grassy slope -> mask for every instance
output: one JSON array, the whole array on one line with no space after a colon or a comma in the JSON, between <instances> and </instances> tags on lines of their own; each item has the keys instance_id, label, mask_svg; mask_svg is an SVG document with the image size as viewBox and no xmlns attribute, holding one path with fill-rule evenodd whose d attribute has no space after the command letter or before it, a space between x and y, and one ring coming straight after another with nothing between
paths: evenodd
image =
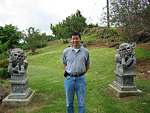
<instances>
[{"instance_id":1,"label":"grassy slope","mask_svg":"<svg viewBox=\"0 0 150 113\"><path fill-rule=\"evenodd\" d=\"M110 90L108 86L115 80L115 75L113 71L115 70L115 64L114 57L116 53L114 48L100 48L98 49L89 49L91 59L91 63L90 68L86 75L87 86L86 97L86 113L110 113L108 112L114 113L118 112L119 113L132 113L141 112L145 113L150 111L150 96L146 94L150 94L149 85L150 87L150 80L142 80L135 78L135 84L139 89L143 91L143 94L139 96L129 97L121 99L116 98ZM22 107L17 110L19 113L29 111L33 113L43 112L44 113L65 113L66 111L65 107L66 101L65 103L64 80L63 73L64 71L61 59L63 51L69 44L63 44L59 41L55 41L53 45L37 50L40 54L26 57L29 63L28 72L28 76L30 76L29 85L31 89L36 91L36 95L30 104L26 107ZM75 96L75 113L77 113L77 101ZM145 102L147 104L141 104Z\"/></svg>"}]
</instances>

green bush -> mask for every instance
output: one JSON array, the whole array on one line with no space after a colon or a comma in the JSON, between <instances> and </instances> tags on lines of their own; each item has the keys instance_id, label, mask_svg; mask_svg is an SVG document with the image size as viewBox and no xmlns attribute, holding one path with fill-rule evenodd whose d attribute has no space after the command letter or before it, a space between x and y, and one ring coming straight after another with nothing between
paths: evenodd
<instances>
[{"instance_id":1,"label":"green bush","mask_svg":"<svg viewBox=\"0 0 150 113\"><path fill-rule=\"evenodd\" d=\"M5 60L0 61L0 78L5 79L10 78L11 75L7 72L9 63L9 60L7 59L3 59Z\"/></svg>"},{"instance_id":2,"label":"green bush","mask_svg":"<svg viewBox=\"0 0 150 113\"><path fill-rule=\"evenodd\" d=\"M6 53L8 52L2 52L4 53L0 54L0 61L9 57L10 56Z\"/></svg>"},{"instance_id":3,"label":"green bush","mask_svg":"<svg viewBox=\"0 0 150 113\"><path fill-rule=\"evenodd\" d=\"M116 41L120 41L124 39L124 37L122 36L120 36L114 39Z\"/></svg>"},{"instance_id":4,"label":"green bush","mask_svg":"<svg viewBox=\"0 0 150 113\"><path fill-rule=\"evenodd\" d=\"M86 26L89 28L98 27L98 24L94 25L96 24L90 24Z\"/></svg>"},{"instance_id":5,"label":"green bush","mask_svg":"<svg viewBox=\"0 0 150 113\"><path fill-rule=\"evenodd\" d=\"M39 42L37 46L37 48L41 48L47 46L47 41L45 40L43 40Z\"/></svg>"},{"instance_id":6,"label":"green bush","mask_svg":"<svg viewBox=\"0 0 150 113\"><path fill-rule=\"evenodd\" d=\"M7 59L3 59L5 60L0 61L0 67L3 68L7 68L9 64L9 60Z\"/></svg>"},{"instance_id":7,"label":"green bush","mask_svg":"<svg viewBox=\"0 0 150 113\"><path fill-rule=\"evenodd\" d=\"M27 44L23 44L22 47L23 51L24 50L30 49L29 48Z\"/></svg>"},{"instance_id":8,"label":"green bush","mask_svg":"<svg viewBox=\"0 0 150 113\"><path fill-rule=\"evenodd\" d=\"M104 35L108 38L109 38L117 34L117 28L108 28L106 27L103 31L102 35Z\"/></svg>"},{"instance_id":9,"label":"green bush","mask_svg":"<svg viewBox=\"0 0 150 113\"><path fill-rule=\"evenodd\" d=\"M7 41L7 42L2 44L1 40L0 42L0 53L2 53L8 49L8 45L9 41Z\"/></svg>"},{"instance_id":10,"label":"green bush","mask_svg":"<svg viewBox=\"0 0 150 113\"><path fill-rule=\"evenodd\" d=\"M0 83L1 85L5 83L3 80L0 80Z\"/></svg>"},{"instance_id":11,"label":"green bush","mask_svg":"<svg viewBox=\"0 0 150 113\"><path fill-rule=\"evenodd\" d=\"M94 43L95 41L96 43L96 39L95 38L91 38L87 37L84 41L85 43L89 45Z\"/></svg>"},{"instance_id":12,"label":"green bush","mask_svg":"<svg viewBox=\"0 0 150 113\"><path fill-rule=\"evenodd\" d=\"M5 68L0 68L0 78L5 79L7 79L11 77L11 75L6 71L9 69Z\"/></svg>"},{"instance_id":13,"label":"green bush","mask_svg":"<svg viewBox=\"0 0 150 113\"><path fill-rule=\"evenodd\" d=\"M40 41L40 47L43 47L47 46L47 42L46 41L42 41L41 43Z\"/></svg>"}]
</instances>

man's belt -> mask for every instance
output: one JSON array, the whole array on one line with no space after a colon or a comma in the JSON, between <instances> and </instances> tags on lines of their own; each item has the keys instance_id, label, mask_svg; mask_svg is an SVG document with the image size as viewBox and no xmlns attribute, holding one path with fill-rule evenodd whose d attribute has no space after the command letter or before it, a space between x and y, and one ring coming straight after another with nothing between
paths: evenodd
<instances>
[{"instance_id":1,"label":"man's belt","mask_svg":"<svg viewBox=\"0 0 150 113\"><path fill-rule=\"evenodd\" d=\"M68 74L69 76L74 77L79 77L85 74L83 73L79 74Z\"/></svg>"}]
</instances>

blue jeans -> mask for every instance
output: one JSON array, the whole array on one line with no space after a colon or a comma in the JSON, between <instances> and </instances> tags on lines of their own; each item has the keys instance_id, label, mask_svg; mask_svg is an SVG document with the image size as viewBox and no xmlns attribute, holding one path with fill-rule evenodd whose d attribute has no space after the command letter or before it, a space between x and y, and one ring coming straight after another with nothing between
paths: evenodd
<instances>
[{"instance_id":1,"label":"blue jeans","mask_svg":"<svg viewBox=\"0 0 150 113\"><path fill-rule=\"evenodd\" d=\"M85 75L83 75L79 77L73 77L67 76L65 79L65 87L66 101L66 105L67 113L74 113L74 99L75 91L77 96L78 102L78 113L85 113L85 100L86 88L86 84Z\"/></svg>"}]
</instances>

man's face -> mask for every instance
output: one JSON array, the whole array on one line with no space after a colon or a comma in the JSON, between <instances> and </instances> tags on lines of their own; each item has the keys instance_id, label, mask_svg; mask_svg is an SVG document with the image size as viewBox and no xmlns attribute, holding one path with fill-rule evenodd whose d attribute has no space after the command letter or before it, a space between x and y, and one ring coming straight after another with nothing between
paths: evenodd
<instances>
[{"instance_id":1,"label":"man's face","mask_svg":"<svg viewBox=\"0 0 150 113\"><path fill-rule=\"evenodd\" d=\"M81 40L78 35L73 35L71 39L71 42L73 47L80 47L80 44Z\"/></svg>"}]
</instances>

